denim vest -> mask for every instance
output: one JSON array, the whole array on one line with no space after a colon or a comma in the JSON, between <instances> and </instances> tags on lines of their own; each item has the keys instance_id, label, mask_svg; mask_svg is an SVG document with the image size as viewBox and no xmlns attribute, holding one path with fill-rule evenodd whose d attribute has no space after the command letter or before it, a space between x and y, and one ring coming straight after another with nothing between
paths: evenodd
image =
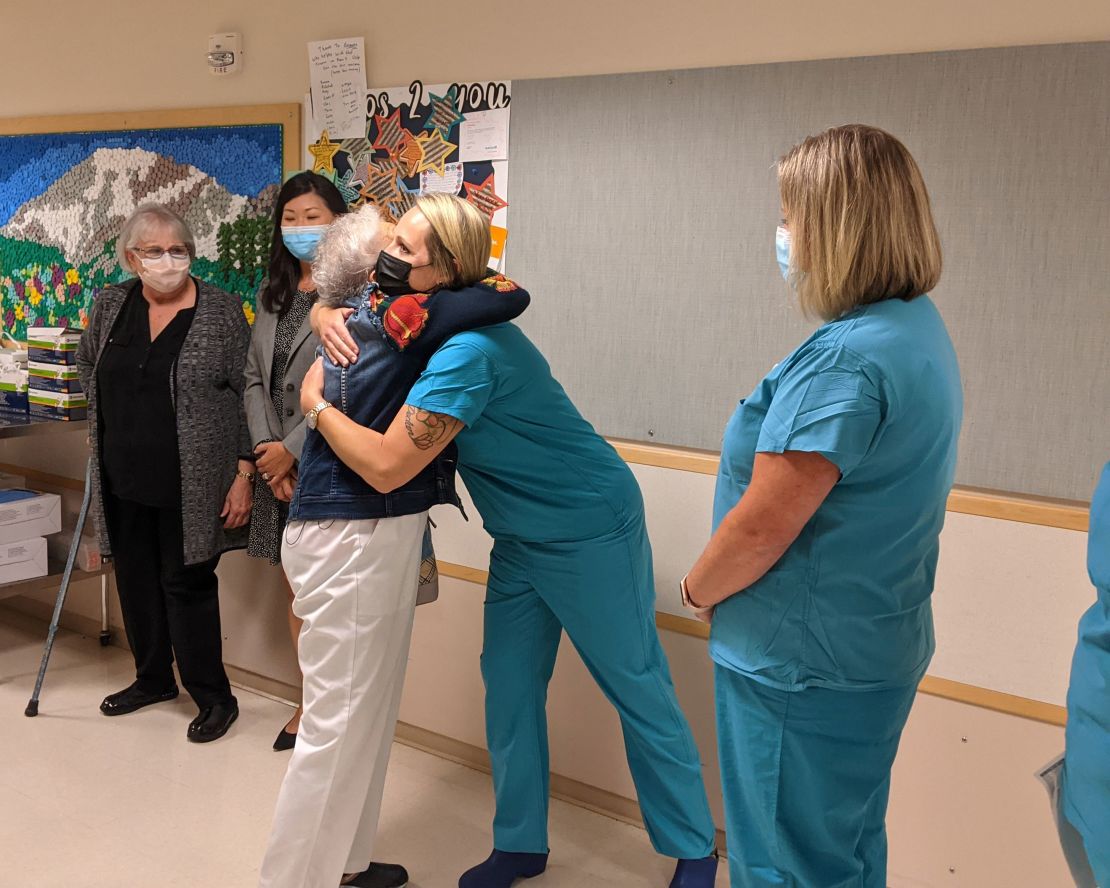
<instances>
[{"instance_id":1,"label":"denim vest","mask_svg":"<svg viewBox=\"0 0 1110 888\"><path fill-rule=\"evenodd\" d=\"M355 308L346 325L359 347L358 360L345 369L325 358L324 398L357 423L380 433L387 431L434 352L454 334L516 319L531 302L527 292L501 275L492 275L479 283L462 289L386 297L372 284L349 306ZM462 507L454 485L458 451L453 443L411 480L390 493L379 493L337 457L319 431L308 430L300 459L298 481L289 512L289 520L364 519L417 514L441 503Z\"/></svg>"}]
</instances>

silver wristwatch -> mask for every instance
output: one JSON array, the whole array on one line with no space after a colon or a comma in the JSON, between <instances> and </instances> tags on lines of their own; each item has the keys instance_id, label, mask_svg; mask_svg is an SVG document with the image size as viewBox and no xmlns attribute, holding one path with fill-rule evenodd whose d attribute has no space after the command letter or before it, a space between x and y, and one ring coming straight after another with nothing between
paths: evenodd
<instances>
[{"instance_id":1,"label":"silver wristwatch","mask_svg":"<svg viewBox=\"0 0 1110 888\"><path fill-rule=\"evenodd\" d=\"M326 409L335 406L326 400L315 405L306 415L306 422L309 429L314 430L317 428L319 414Z\"/></svg>"}]
</instances>

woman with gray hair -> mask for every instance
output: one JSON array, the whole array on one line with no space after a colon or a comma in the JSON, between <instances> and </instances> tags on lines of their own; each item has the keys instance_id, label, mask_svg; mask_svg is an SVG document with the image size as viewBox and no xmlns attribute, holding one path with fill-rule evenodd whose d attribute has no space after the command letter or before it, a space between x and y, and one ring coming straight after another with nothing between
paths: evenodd
<instances>
[{"instance_id":1,"label":"woman with gray hair","mask_svg":"<svg viewBox=\"0 0 1110 888\"><path fill-rule=\"evenodd\" d=\"M123 715L179 695L172 666L175 659L184 685L200 710L186 732L190 742L208 742L224 735L239 713L223 666L216 566L223 551L243 547L252 498L253 463L243 406L243 370L250 333L238 299L189 275L195 240L183 218L162 205L144 203L126 220L116 245L121 266L138 277L99 292L77 354L78 371L88 399L92 466L92 508L102 554L113 557L122 614L136 666L136 682L106 697L99 708L107 716Z\"/></svg>"},{"instance_id":2,"label":"woman with gray hair","mask_svg":"<svg viewBox=\"0 0 1110 888\"><path fill-rule=\"evenodd\" d=\"M475 207L447 195L425 195L400 219L386 246L404 251L428 280L420 290L390 274L380 217L372 205L338 219L328 228L317 250L312 272L321 304L348 306L347 331L361 346L357 365L313 367L305 381L313 380L315 399L305 410L307 431L281 555L294 596L293 610L304 621L299 646L304 710L293 754L279 795L269 844L261 869L261 888L334 888L338 883L366 888L399 888L409 881L404 867L371 863L387 765L399 707L418 590L423 538L432 505L460 503L454 487L455 450L448 450L405 483L375 487L337 457L323 431L340 413L350 422L385 431L398 414L407 392L439 345L458 332L512 319L524 311L529 299L524 291L485 280L486 268L463 266L455 256L463 255L453 237L461 217L476 216L489 253L489 227Z\"/></svg>"}]
</instances>

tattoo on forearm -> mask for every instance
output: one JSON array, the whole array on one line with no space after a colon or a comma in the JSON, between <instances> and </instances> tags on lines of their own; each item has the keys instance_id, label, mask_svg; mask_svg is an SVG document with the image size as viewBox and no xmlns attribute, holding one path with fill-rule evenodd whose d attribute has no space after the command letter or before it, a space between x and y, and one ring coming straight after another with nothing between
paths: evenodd
<instances>
[{"instance_id":1,"label":"tattoo on forearm","mask_svg":"<svg viewBox=\"0 0 1110 888\"><path fill-rule=\"evenodd\" d=\"M416 447L421 450L428 450L435 446L456 430L460 424L459 420L449 415L436 413L416 408L406 406L405 425L408 435Z\"/></svg>"}]
</instances>

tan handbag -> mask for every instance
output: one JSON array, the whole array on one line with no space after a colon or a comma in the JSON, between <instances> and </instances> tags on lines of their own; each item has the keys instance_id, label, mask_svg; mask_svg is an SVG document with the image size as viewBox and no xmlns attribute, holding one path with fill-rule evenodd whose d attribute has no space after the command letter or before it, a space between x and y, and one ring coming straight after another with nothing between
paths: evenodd
<instances>
[{"instance_id":1,"label":"tan handbag","mask_svg":"<svg viewBox=\"0 0 1110 888\"><path fill-rule=\"evenodd\" d=\"M438 582L439 574L432 539L430 519L425 528L422 544L422 557L420 566L416 606L434 602L438 599L439 589Z\"/></svg>"}]
</instances>

